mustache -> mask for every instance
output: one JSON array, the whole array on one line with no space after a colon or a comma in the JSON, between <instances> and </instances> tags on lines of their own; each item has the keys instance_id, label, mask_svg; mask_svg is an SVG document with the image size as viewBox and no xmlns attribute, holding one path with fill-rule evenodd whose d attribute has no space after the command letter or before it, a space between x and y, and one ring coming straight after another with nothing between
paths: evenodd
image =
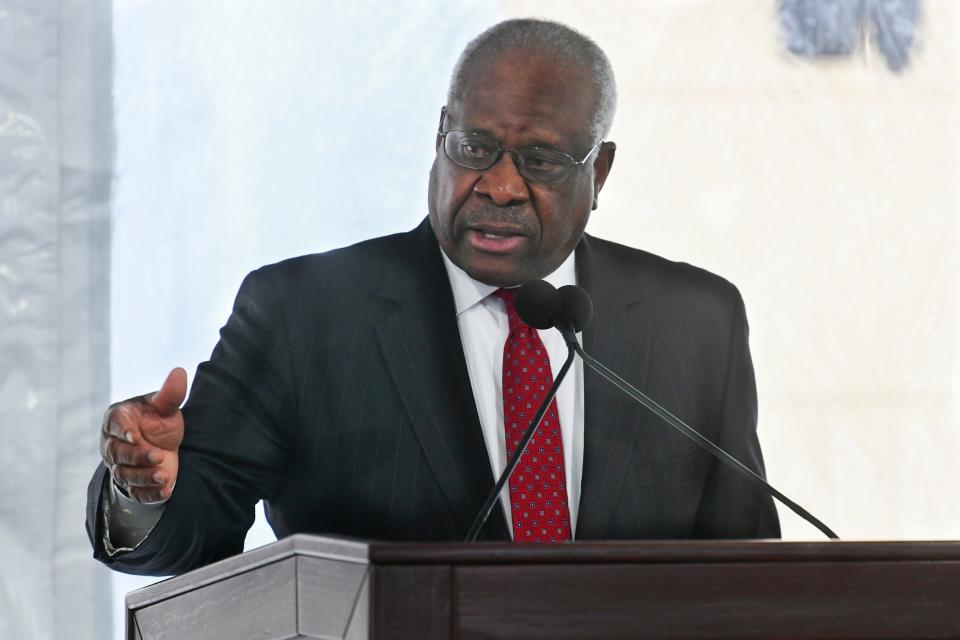
<instances>
[{"instance_id":1,"label":"mustache","mask_svg":"<svg viewBox=\"0 0 960 640\"><path fill-rule=\"evenodd\" d=\"M482 203L467 210L461 210L458 219L458 226L463 229L486 224L494 224L507 225L521 229L525 235L533 235L536 230L535 226L532 222L533 214L529 207L525 204L519 204L512 206L502 207L486 203Z\"/></svg>"}]
</instances>

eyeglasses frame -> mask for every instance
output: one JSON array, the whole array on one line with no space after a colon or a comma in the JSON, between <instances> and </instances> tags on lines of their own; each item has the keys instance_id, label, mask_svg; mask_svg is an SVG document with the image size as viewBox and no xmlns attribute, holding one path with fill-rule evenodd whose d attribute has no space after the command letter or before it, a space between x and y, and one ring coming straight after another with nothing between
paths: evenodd
<instances>
[{"instance_id":1,"label":"eyeglasses frame","mask_svg":"<svg viewBox=\"0 0 960 640\"><path fill-rule=\"evenodd\" d=\"M549 182L533 179L520 173L524 179L539 184L560 184L568 179L573 170L584 165L590 157L605 142L602 138L591 148L581 160L577 160L569 154L560 150L547 147L528 146L515 149L504 146L501 141L485 134L463 129L454 129L443 131L443 126L448 108L444 105L441 109L437 135L441 138L444 156L458 166L475 171L486 171L498 163L505 152L511 153L519 173L521 165L516 152L525 149L541 150L560 154L570 160L570 171L560 180ZM446 151L445 142L446 135L451 132L472 133L487 138L496 143L498 151L490 166L484 169L479 169L461 164L449 156Z\"/></svg>"}]
</instances>

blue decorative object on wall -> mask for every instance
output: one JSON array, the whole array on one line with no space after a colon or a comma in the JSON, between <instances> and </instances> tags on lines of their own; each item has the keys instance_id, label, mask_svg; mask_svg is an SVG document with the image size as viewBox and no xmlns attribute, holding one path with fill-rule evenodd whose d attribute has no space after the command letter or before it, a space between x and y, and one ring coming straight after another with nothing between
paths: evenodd
<instances>
[{"instance_id":1,"label":"blue decorative object on wall","mask_svg":"<svg viewBox=\"0 0 960 640\"><path fill-rule=\"evenodd\" d=\"M909 63L909 51L914 41L914 35L919 16L919 0L868 0L867 8L875 41L891 70L900 71Z\"/></svg>"},{"instance_id":2,"label":"blue decorative object on wall","mask_svg":"<svg viewBox=\"0 0 960 640\"><path fill-rule=\"evenodd\" d=\"M781 24L785 35L787 49L795 54L809 57L850 55L858 48L861 38L861 26L863 10L862 0L781 0L779 10Z\"/></svg>"},{"instance_id":3,"label":"blue decorative object on wall","mask_svg":"<svg viewBox=\"0 0 960 640\"><path fill-rule=\"evenodd\" d=\"M778 0L778 11L787 49L792 53L807 57L826 57L850 55L860 49L866 33L871 34L890 70L901 71L909 63L909 52L914 42L914 36L919 16L919 0Z\"/></svg>"}]
</instances>

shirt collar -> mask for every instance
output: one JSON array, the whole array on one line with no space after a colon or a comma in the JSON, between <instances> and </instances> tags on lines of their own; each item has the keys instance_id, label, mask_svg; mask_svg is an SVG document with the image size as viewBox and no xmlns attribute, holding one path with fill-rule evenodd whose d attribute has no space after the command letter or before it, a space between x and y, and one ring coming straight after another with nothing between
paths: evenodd
<instances>
[{"instance_id":1,"label":"shirt collar","mask_svg":"<svg viewBox=\"0 0 960 640\"><path fill-rule=\"evenodd\" d=\"M453 293L456 311L458 317L464 312L483 300L500 287L485 284L474 279L452 262L441 248L441 252ZM571 253L557 269L543 279L556 287L576 284L575 251Z\"/></svg>"}]
</instances>

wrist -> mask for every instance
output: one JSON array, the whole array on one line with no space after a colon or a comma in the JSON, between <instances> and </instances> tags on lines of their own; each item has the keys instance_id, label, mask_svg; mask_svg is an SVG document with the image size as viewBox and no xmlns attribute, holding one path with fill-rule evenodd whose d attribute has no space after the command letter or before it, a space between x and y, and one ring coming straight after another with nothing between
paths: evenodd
<instances>
[{"instance_id":1,"label":"wrist","mask_svg":"<svg viewBox=\"0 0 960 640\"><path fill-rule=\"evenodd\" d=\"M169 497L155 501L141 502L134 499L119 485L115 481L111 473L111 478L110 482L111 488L111 492L117 504L127 506L133 505L152 506L165 504L169 499ZM175 486L176 480L170 488L171 494Z\"/></svg>"}]
</instances>

